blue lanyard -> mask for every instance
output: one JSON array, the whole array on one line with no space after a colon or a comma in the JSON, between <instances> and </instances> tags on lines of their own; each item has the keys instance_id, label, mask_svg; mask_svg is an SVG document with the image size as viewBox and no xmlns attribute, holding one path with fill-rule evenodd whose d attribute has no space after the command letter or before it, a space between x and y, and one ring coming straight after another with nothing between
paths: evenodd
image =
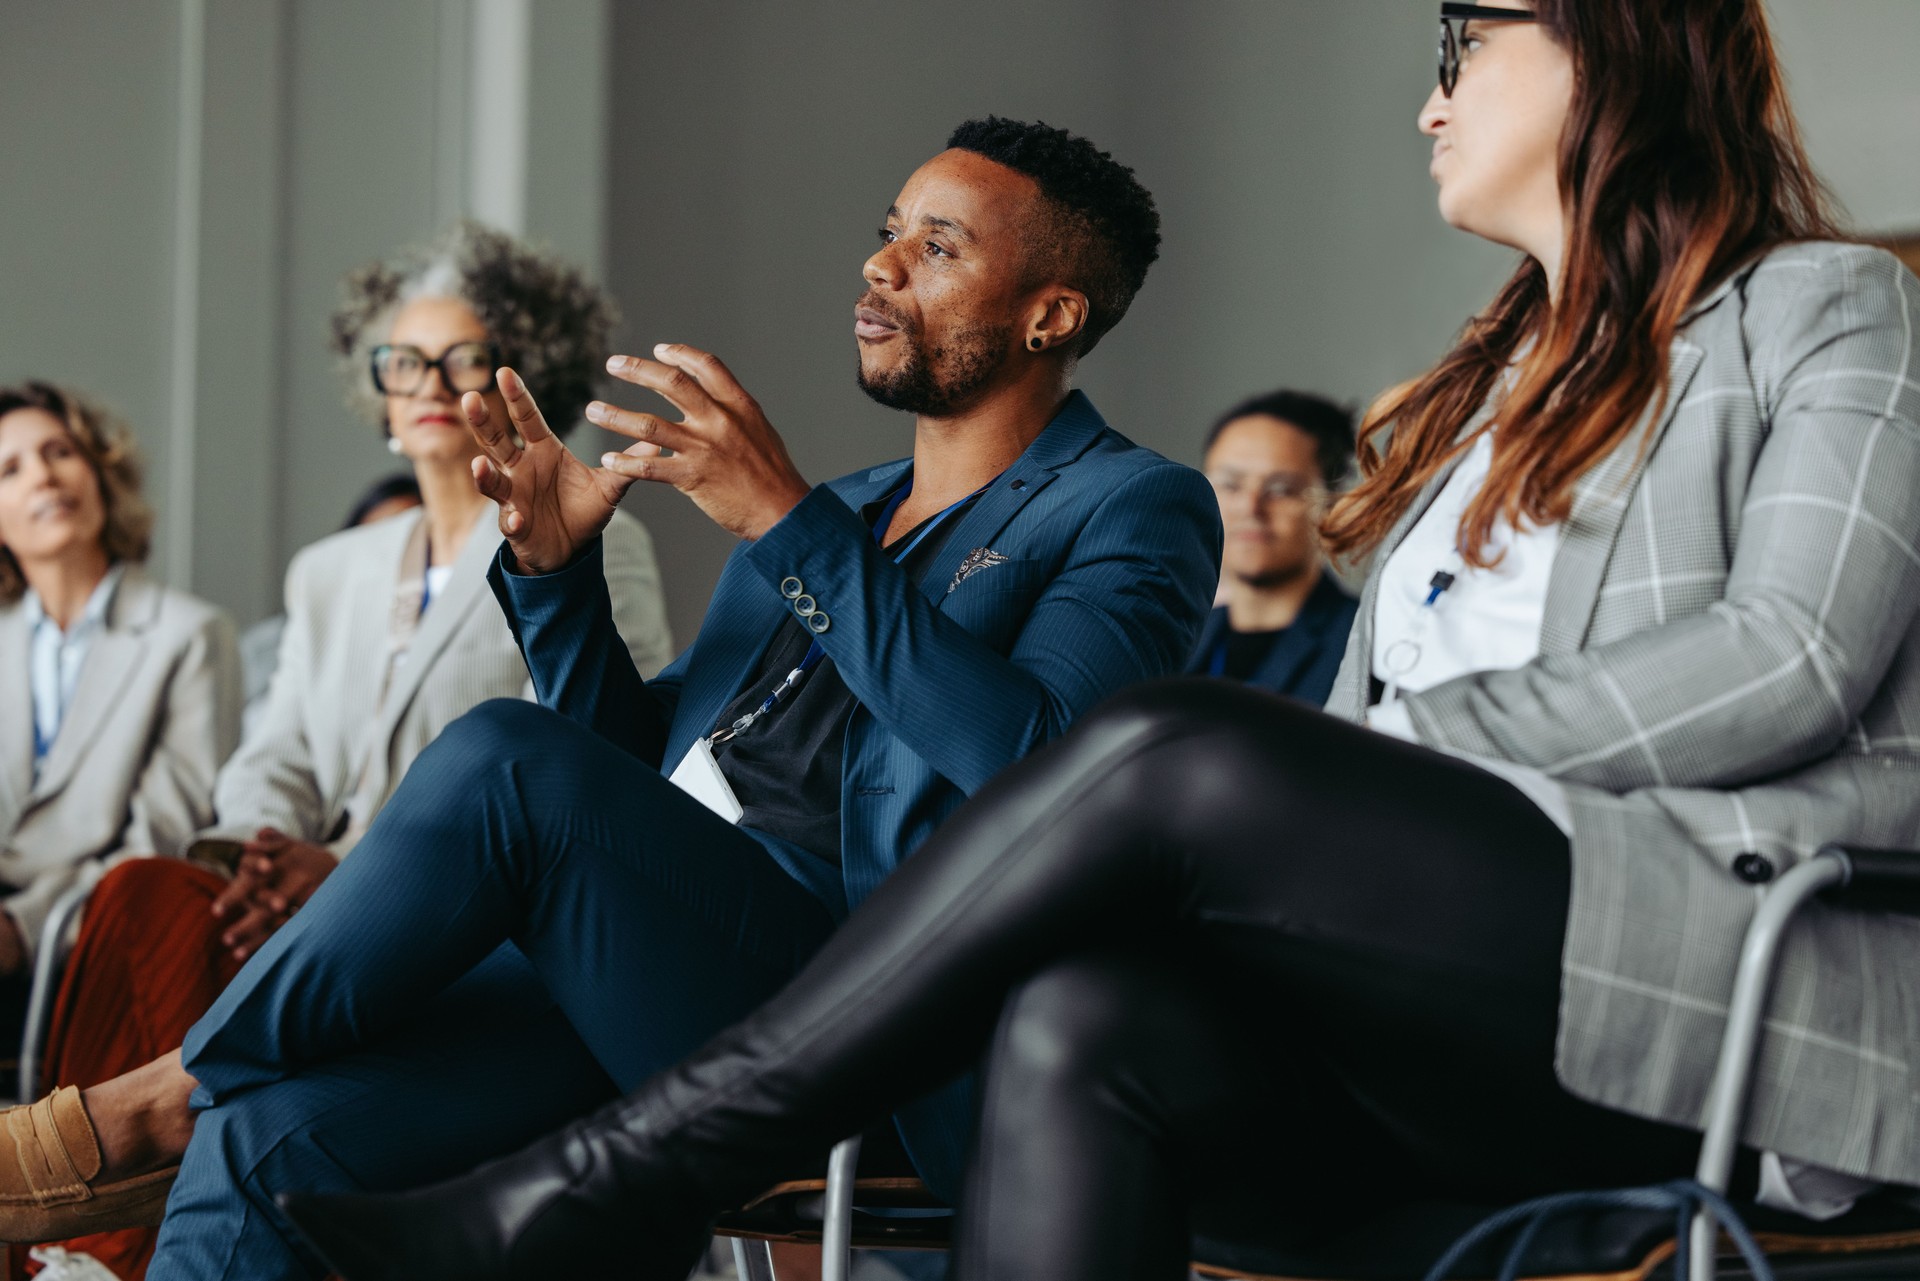
<instances>
[{"instance_id":1,"label":"blue lanyard","mask_svg":"<svg viewBox=\"0 0 1920 1281\"><path fill-rule=\"evenodd\" d=\"M737 736L770 711L787 695L794 690L823 659L825 652L819 640L815 639L810 644L803 658L755 709L708 737L711 745L721 744ZM892 559L897 566L905 561L921 543L954 513L984 492L994 482L990 482L956 501L925 523L917 534ZM886 532L894 517L911 493L913 481L909 481L890 497L875 523L872 533L876 545L884 547Z\"/></svg>"},{"instance_id":2,"label":"blue lanyard","mask_svg":"<svg viewBox=\"0 0 1920 1281\"><path fill-rule=\"evenodd\" d=\"M1224 675L1227 663L1229 635L1224 633L1214 646L1209 661L1208 674L1213 677L1219 677Z\"/></svg>"}]
</instances>

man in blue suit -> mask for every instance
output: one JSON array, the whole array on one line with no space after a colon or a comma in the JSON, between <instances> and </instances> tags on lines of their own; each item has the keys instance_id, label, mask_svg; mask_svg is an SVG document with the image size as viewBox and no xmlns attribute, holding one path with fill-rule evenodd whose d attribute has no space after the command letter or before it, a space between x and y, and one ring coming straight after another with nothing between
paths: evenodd
<instances>
[{"instance_id":1,"label":"man in blue suit","mask_svg":"<svg viewBox=\"0 0 1920 1281\"><path fill-rule=\"evenodd\" d=\"M492 702L460 720L423 754L354 854L251 962L173 1059L87 1099L109 1159L101 1183L132 1174L116 1151L164 1162L191 1088L197 1114L150 1278L317 1276L272 1199L277 1190L410 1187L511 1149L636 1085L775 993L856 905L971 793L1118 688L1178 669L1197 635L1218 563L1221 525L1205 479L1122 438L1069 383L1077 361L1120 319L1158 251L1157 213L1129 169L1064 131L993 118L963 125L888 208L854 316L861 386L876 400L916 415L912 457L810 488L761 409L714 357L678 345L608 362L612 374L666 397L682 420L596 403L589 417L636 442L590 470L559 445L513 372L499 376L512 424L490 420L479 396L463 406L487 453L474 469L506 536L491 580L524 651L541 703ZM742 541L726 566L695 645L651 683L640 680L610 620L597 536L628 486L640 480L674 485ZM950 1090L901 1122L910 1153L937 1183L952 1179L964 1140L965 1109Z\"/></svg>"},{"instance_id":2,"label":"man in blue suit","mask_svg":"<svg viewBox=\"0 0 1920 1281\"><path fill-rule=\"evenodd\" d=\"M1346 476L1353 460L1354 426L1351 413L1327 399L1302 392L1279 390L1250 398L1222 415L1210 430L1203 463L1218 496L1226 534L1221 580L1223 601L1210 615L1185 670L1244 682L1320 707L1326 703L1358 606L1327 571L1316 530L1330 491Z\"/></svg>"}]
</instances>

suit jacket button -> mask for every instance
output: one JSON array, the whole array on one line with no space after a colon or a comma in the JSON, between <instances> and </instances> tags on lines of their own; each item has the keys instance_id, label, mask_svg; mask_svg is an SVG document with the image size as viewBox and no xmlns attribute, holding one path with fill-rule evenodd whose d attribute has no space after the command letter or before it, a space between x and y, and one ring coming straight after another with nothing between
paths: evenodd
<instances>
[{"instance_id":1,"label":"suit jacket button","mask_svg":"<svg viewBox=\"0 0 1920 1281\"><path fill-rule=\"evenodd\" d=\"M803 618L817 613L817 602L809 595L804 594L794 599L793 608Z\"/></svg>"},{"instance_id":2,"label":"suit jacket button","mask_svg":"<svg viewBox=\"0 0 1920 1281\"><path fill-rule=\"evenodd\" d=\"M806 624L814 634L820 634L826 632L831 626L829 617L825 612L816 612L806 616Z\"/></svg>"},{"instance_id":3,"label":"suit jacket button","mask_svg":"<svg viewBox=\"0 0 1920 1281\"><path fill-rule=\"evenodd\" d=\"M1750 884L1765 884L1773 878L1775 870L1771 860L1755 852L1743 852L1733 860L1732 869L1738 878Z\"/></svg>"},{"instance_id":4,"label":"suit jacket button","mask_svg":"<svg viewBox=\"0 0 1920 1281\"><path fill-rule=\"evenodd\" d=\"M796 577L789 576L783 579L780 585L780 591L785 598L793 600L801 596L804 591L804 584Z\"/></svg>"}]
</instances>

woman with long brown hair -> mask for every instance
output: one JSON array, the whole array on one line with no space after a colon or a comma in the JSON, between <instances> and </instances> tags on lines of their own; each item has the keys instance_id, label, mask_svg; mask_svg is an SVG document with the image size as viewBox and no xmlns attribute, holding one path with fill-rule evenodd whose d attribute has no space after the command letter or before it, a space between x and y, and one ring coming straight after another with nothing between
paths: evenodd
<instances>
[{"instance_id":1,"label":"woman with long brown hair","mask_svg":"<svg viewBox=\"0 0 1920 1281\"><path fill-rule=\"evenodd\" d=\"M961 1203L961 1277L1179 1277L1192 1229L1254 1197L1271 1229L1311 1235L1361 1182L1493 1198L1672 1175L1688 1168L1738 943L1762 882L1827 839L1893 846L1920 838L1920 645L1913 644L1920 578L1920 284L1883 253L1835 242L1787 111L1759 0L1541 0L1537 7L1445 5L1442 85L1421 114L1446 220L1526 255L1513 280L1434 372L1384 401L1368 428L1367 480L1331 514L1330 545L1373 565L1329 716L1217 682L1164 682L1122 697L987 787L864 904L775 1002L617 1104L469 1176L406 1195L288 1198L288 1213L349 1280L547 1276L569 1268L679 1278L700 1250L708 1218L986 1056L980 1127ZM1920 1185L1909 1047L1920 961L1910 925L1825 907L1804 918L1789 949L1748 1123L1745 1177L1776 1204L1827 1214L1876 1181Z\"/></svg>"}]
</instances>

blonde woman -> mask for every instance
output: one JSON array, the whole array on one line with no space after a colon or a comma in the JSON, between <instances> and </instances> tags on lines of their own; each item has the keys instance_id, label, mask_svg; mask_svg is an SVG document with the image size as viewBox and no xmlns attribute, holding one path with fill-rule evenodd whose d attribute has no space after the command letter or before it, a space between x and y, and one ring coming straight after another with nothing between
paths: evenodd
<instances>
[{"instance_id":1,"label":"blonde woman","mask_svg":"<svg viewBox=\"0 0 1920 1281\"><path fill-rule=\"evenodd\" d=\"M173 853L212 818L215 774L239 738L240 694L236 643L229 619L205 602L149 581L142 571L153 516L140 494L140 463L130 433L114 416L79 394L41 381L0 388L0 702L0 982L18 999L47 909L68 886L100 876L103 858L118 851ZM17 1038L20 1020L7 1008L0 1036Z\"/></svg>"}]
</instances>

